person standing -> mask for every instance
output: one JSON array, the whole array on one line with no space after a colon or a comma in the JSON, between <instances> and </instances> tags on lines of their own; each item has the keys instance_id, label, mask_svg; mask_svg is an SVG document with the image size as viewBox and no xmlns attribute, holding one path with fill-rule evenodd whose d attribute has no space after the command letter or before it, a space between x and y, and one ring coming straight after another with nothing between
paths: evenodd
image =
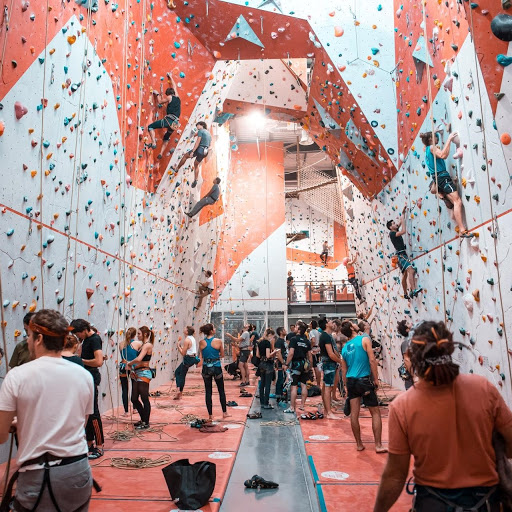
<instances>
[{"instance_id":1,"label":"person standing","mask_svg":"<svg viewBox=\"0 0 512 512\"><path fill-rule=\"evenodd\" d=\"M326 419L338 419L332 411L331 401L332 397L332 389L335 384L338 367L341 363L341 358L337 350L335 342L332 335L334 326L332 321L323 318L319 320L319 325L321 332L319 344L320 352L320 356L323 373L322 394L322 398Z\"/></svg>"},{"instance_id":2,"label":"person standing","mask_svg":"<svg viewBox=\"0 0 512 512\"><path fill-rule=\"evenodd\" d=\"M86 437L89 448L89 459L96 459L103 456L104 437L101 417L98 400L99 392L99 386L101 382L101 375L99 369L103 364L104 358L102 348L102 341L95 328L92 327L90 323L83 319L74 319L70 325L72 331L82 342L81 358L84 364L84 368L89 371L93 378L94 384L94 410L93 414L89 415L86 427Z\"/></svg>"},{"instance_id":3,"label":"person standing","mask_svg":"<svg viewBox=\"0 0 512 512\"><path fill-rule=\"evenodd\" d=\"M119 376L122 394L122 400L124 411L124 416L129 415L129 394L128 371L126 366L127 362L136 358L138 354L131 346L131 344L134 340L137 333L137 329L133 327L129 327L126 331L122 342L119 347L120 353Z\"/></svg>"},{"instance_id":4,"label":"person standing","mask_svg":"<svg viewBox=\"0 0 512 512\"><path fill-rule=\"evenodd\" d=\"M63 349L61 353L62 358L70 362L77 364L83 368L84 364L81 357L76 354L78 348L79 340L74 334L70 333L65 336Z\"/></svg>"},{"instance_id":5,"label":"person standing","mask_svg":"<svg viewBox=\"0 0 512 512\"><path fill-rule=\"evenodd\" d=\"M407 390L411 388L414 383L413 378L411 374L411 368L410 359L408 353L409 343L410 333L411 335L412 324L408 320L404 319L398 323L397 330L400 335L405 339L401 344L401 352L403 359L403 363L398 370L401 378L404 382L405 388Z\"/></svg>"},{"instance_id":6,"label":"person standing","mask_svg":"<svg viewBox=\"0 0 512 512\"><path fill-rule=\"evenodd\" d=\"M220 196L220 189L219 185L222 180L218 177L213 180L213 185L207 194L202 198L195 204L190 212L184 212L190 218L192 218L200 212L205 206L214 204L218 200Z\"/></svg>"},{"instance_id":7,"label":"person standing","mask_svg":"<svg viewBox=\"0 0 512 512\"><path fill-rule=\"evenodd\" d=\"M313 370L317 385L320 386L321 384L321 371L319 367L320 361L320 349L319 344L321 333L318 329L318 323L316 320L312 320L309 325L310 329L309 334L309 338L311 345L311 350L313 365Z\"/></svg>"},{"instance_id":8,"label":"person standing","mask_svg":"<svg viewBox=\"0 0 512 512\"><path fill-rule=\"evenodd\" d=\"M211 144L212 137L205 122L201 121L196 124L197 131L195 144L192 150L184 154L179 163L177 170L178 172L188 159L195 159L194 164L194 180L191 185L192 189L196 187L199 174L199 165L208 154L208 150Z\"/></svg>"},{"instance_id":9,"label":"person standing","mask_svg":"<svg viewBox=\"0 0 512 512\"><path fill-rule=\"evenodd\" d=\"M27 341L26 335L23 340L16 345L14 349L9 362L9 366L11 369L18 366L22 365L30 361L30 356ZM29 312L24 316L23 321L23 325L26 334L28 331L28 327L30 320L35 313Z\"/></svg>"},{"instance_id":10,"label":"person standing","mask_svg":"<svg viewBox=\"0 0 512 512\"><path fill-rule=\"evenodd\" d=\"M87 457L88 447L84 434L84 426L88 415L94 412L94 385L90 373L76 365L71 364L61 357L65 337L68 332L68 322L58 311L43 309L31 317L27 331L27 345L32 361L8 372L0 389L0 444L8 440L15 416L17 420L15 427L19 435L19 445L17 461L20 468L11 481L10 490L16 477L18 477L15 497L11 509L17 511L35 510L46 511L60 510L67 511L86 511L90 500L93 481L90 467ZM9 508L10 492L4 496L2 506Z\"/></svg>"},{"instance_id":11,"label":"person standing","mask_svg":"<svg viewBox=\"0 0 512 512\"><path fill-rule=\"evenodd\" d=\"M150 428L150 422L151 406L149 398L149 386L153 376L152 372L149 365L152 356L154 341L154 332L146 326L142 326L137 332L137 341L132 343L131 347L137 351L137 357L127 362L126 369L131 371L132 389L131 401L134 408L139 413L141 420L134 425L137 430L145 430Z\"/></svg>"},{"instance_id":12,"label":"person standing","mask_svg":"<svg viewBox=\"0 0 512 512\"><path fill-rule=\"evenodd\" d=\"M290 324L288 334L286 334L286 341L290 342L292 338L296 336L297 332L297 328L296 324Z\"/></svg>"},{"instance_id":13,"label":"person standing","mask_svg":"<svg viewBox=\"0 0 512 512\"><path fill-rule=\"evenodd\" d=\"M219 398L223 414L223 418L229 417L226 405L226 398L221 361L224 356L224 345L222 340L215 337L215 328L213 324L209 323L204 325L200 328L200 332L204 335L204 339L200 341L199 345L202 368L202 375L205 386L205 400L209 418L209 422L213 422L213 406L212 402L213 380L215 381L219 395Z\"/></svg>"},{"instance_id":14,"label":"person standing","mask_svg":"<svg viewBox=\"0 0 512 512\"><path fill-rule=\"evenodd\" d=\"M296 401L299 381L302 384L301 389L301 409L303 410L306 402L307 394L307 389L306 385L309 374L309 370L313 363L311 352L311 344L305 334L307 326L302 322L297 325L297 334L291 340L289 344L288 354L284 368L289 367L292 378L291 389L291 400L290 407L283 412L289 413L295 413L296 409Z\"/></svg>"},{"instance_id":15,"label":"person standing","mask_svg":"<svg viewBox=\"0 0 512 512\"><path fill-rule=\"evenodd\" d=\"M402 285L404 293L404 299L415 298L422 290L421 286L416 289L416 271L407 254L405 243L402 236L406 233L405 222L405 212L407 207L405 206L403 210L401 219L399 223L390 219L386 225L390 232L390 239L396 251L396 256L398 259L398 265L402 272Z\"/></svg>"},{"instance_id":16,"label":"person standing","mask_svg":"<svg viewBox=\"0 0 512 512\"><path fill-rule=\"evenodd\" d=\"M512 411L508 408L496 387L484 377L473 374L459 374L459 366L451 359L455 348L452 334L443 322L426 321L416 326L408 351L414 375L418 378L418 382L408 391L397 396L390 405L389 422L389 453L378 491L374 512L386 512L391 509L403 490L409 472L411 455L415 458L413 471L415 487L414 508L415 512L458 511L496 512L502 510L498 487L499 479L496 466L497 455L493 444L493 433L499 433L504 440L506 457L512 457Z\"/></svg>"},{"instance_id":17,"label":"person standing","mask_svg":"<svg viewBox=\"0 0 512 512\"><path fill-rule=\"evenodd\" d=\"M274 369L274 361L273 356L275 355L276 351L272 349L271 341L276 333L271 329L267 329L264 334L264 335L257 344L257 356L260 360L259 369L261 381L260 382L260 405L262 409L274 409L269 403L270 390Z\"/></svg>"},{"instance_id":18,"label":"person standing","mask_svg":"<svg viewBox=\"0 0 512 512\"><path fill-rule=\"evenodd\" d=\"M285 338L287 333L285 327L278 327L276 331L278 337L275 343L274 347L276 351L276 361L277 374L276 379L276 388L275 392L278 403L283 400L284 385L285 379L285 372L283 368L284 361L286 361L287 355L287 350Z\"/></svg>"},{"instance_id":19,"label":"person standing","mask_svg":"<svg viewBox=\"0 0 512 512\"><path fill-rule=\"evenodd\" d=\"M378 372L377 363L372 348L371 340L366 336L358 335L359 329L357 325L349 321L343 321L341 331L349 340L345 344L342 350L342 366L343 380L350 405L351 428L356 441L358 452L365 449L361 439L359 420L361 401L369 409L372 419L372 428L375 441L375 452L384 453L388 451L383 446L381 441L382 433L382 423L376 391L378 384Z\"/></svg>"},{"instance_id":20,"label":"person standing","mask_svg":"<svg viewBox=\"0 0 512 512\"><path fill-rule=\"evenodd\" d=\"M199 299L196 307L198 310L201 306L204 298L212 293L214 288L214 283L212 271L208 270L205 270L204 273L206 277L206 281L202 282L198 281L195 282L199 285L197 292Z\"/></svg>"},{"instance_id":21,"label":"person standing","mask_svg":"<svg viewBox=\"0 0 512 512\"><path fill-rule=\"evenodd\" d=\"M240 351L239 370L240 368L242 382L240 383L240 387L247 386L250 384L249 379L249 360L251 356L250 326L250 324L244 326L241 334L237 339L229 333L226 333L226 336L230 338L234 342L239 344L238 347Z\"/></svg>"},{"instance_id":22,"label":"person standing","mask_svg":"<svg viewBox=\"0 0 512 512\"><path fill-rule=\"evenodd\" d=\"M186 376L190 368L199 362L199 358L197 356L197 343L194 336L195 330L192 326L187 326L184 331L185 339L182 346L179 342L178 345L178 350L183 357L183 361L178 367L175 372L176 384L178 391L173 400L177 400L181 399L183 390L185 385Z\"/></svg>"}]
</instances>

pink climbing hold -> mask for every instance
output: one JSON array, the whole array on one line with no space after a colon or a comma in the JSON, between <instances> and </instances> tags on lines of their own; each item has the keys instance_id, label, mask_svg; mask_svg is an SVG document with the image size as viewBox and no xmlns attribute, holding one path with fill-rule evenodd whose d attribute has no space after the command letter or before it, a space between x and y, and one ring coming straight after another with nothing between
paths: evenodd
<instances>
[{"instance_id":1,"label":"pink climbing hold","mask_svg":"<svg viewBox=\"0 0 512 512\"><path fill-rule=\"evenodd\" d=\"M19 120L25 115L28 113L28 109L19 102L17 101L14 106L15 110L15 114L18 121Z\"/></svg>"}]
</instances>

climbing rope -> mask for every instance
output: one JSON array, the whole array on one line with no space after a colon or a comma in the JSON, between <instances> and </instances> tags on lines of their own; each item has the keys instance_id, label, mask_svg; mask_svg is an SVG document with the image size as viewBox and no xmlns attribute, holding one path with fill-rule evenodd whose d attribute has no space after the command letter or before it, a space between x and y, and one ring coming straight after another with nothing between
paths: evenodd
<instances>
[{"instance_id":1,"label":"climbing rope","mask_svg":"<svg viewBox=\"0 0 512 512\"><path fill-rule=\"evenodd\" d=\"M109 461L109 466L119 469L132 470L153 468L168 464L173 461L171 455L164 455L155 459L144 457L129 458L125 457L115 457L104 459L99 464L91 464L92 467L105 467L105 463Z\"/></svg>"}]
</instances>

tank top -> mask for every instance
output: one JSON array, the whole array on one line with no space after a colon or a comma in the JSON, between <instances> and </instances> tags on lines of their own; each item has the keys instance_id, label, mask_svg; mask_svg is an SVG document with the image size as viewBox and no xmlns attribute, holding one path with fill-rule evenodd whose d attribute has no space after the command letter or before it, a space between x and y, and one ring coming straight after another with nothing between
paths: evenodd
<instances>
[{"instance_id":1,"label":"tank top","mask_svg":"<svg viewBox=\"0 0 512 512\"><path fill-rule=\"evenodd\" d=\"M346 376L348 378L360 378L368 376L371 374L371 370L368 355L362 344L364 337L359 335L346 343L342 351L342 356L346 363L348 368Z\"/></svg>"},{"instance_id":2,"label":"tank top","mask_svg":"<svg viewBox=\"0 0 512 512\"><path fill-rule=\"evenodd\" d=\"M207 362L207 366L216 366L221 367L220 358L220 351L212 347L211 344L215 338L213 337L210 338L205 338L206 346L202 351L203 360L212 360L212 362L208 363Z\"/></svg>"},{"instance_id":3,"label":"tank top","mask_svg":"<svg viewBox=\"0 0 512 512\"><path fill-rule=\"evenodd\" d=\"M148 362L151 360L152 354L147 354L143 357L142 362ZM137 356L140 354L144 345L144 343L138 351L135 351L131 345L130 344L130 348L136 352Z\"/></svg>"},{"instance_id":4,"label":"tank top","mask_svg":"<svg viewBox=\"0 0 512 512\"><path fill-rule=\"evenodd\" d=\"M197 344L195 338L192 336L190 335L186 337L191 341L191 347L187 350L186 355L192 356L197 354Z\"/></svg>"},{"instance_id":5,"label":"tank top","mask_svg":"<svg viewBox=\"0 0 512 512\"><path fill-rule=\"evenodd\" d=\"M446 167L446 163L444 159L438 158L435 159L435 165L434 162L434 156L431 150L429 145L426 149L426 164L428 169L426 175L430 177L435 175L435 170L437 170L438 177L442 175L448 174Z\"/></svg>"},{"instance_id":6,"label":"tank top","mask_svg":"<svg viewBox=\"0 0 512 512\"><path fill-rule=\"evenodd\" d=\"M353 265L347 265L346 270L347 268L348 278L355 277L355 270Z\"/></svg>"},{"instance_id":7,"label":"tank top","mask_svg":"<svg viewBox=\"0 0 512 512\"><path fill-rule=\"evenodd\" d=\"M181 100L178 96L173 96L171 101L167 104L166 111L166 115L173 115L178 118L180 117L181 111Z\"/></svg>"},{"instance_id":8,"label":"tank top","mask_svg":"<svg viewBox=\"0 0 512 512\"><path fill-rule=\"evenodd\" d=\"M120 351L121 358L126 361L130 361L136 358L138 354L138 352L134 349L133 348L130 343Z\"/></svg>"}]
</instances>

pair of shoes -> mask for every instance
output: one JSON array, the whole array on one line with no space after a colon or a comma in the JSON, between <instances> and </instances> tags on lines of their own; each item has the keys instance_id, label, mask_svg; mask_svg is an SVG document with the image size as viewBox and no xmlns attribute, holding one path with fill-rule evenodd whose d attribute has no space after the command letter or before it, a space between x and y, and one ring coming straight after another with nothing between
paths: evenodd
<instances>
[{"instance_id":1,"label":"pair of shoes","mask_svg":"<svg viewBox=\"0 0 512 512\"><path fill-rule=\"evenodd\" d=\"M257 419L262 418L262 416L261 412L257 412L255 413L249 413L247 414L247 418L252 419Z\"/></svg>"},{"instance_id":2,"label":"pair of shoes","mask_svg":"<svg viewBox=\"0 0 512 512\"><path fill-rule=\"evenodd\" d=\"M132 425L136 428L140 426L143 422L141 421L139 421L135 423Z\"/></svg>"},{"instance_id":3,"label":"pair of shoes","mask_svg":"<svg viewBox=\"0 0 512 512\"><path fill-rule=\"evenodd\" d=\"M250 397L254 396L250 393L244 392L240 394L240 397Z\"/></svg>"},{"instance_id":4,"label":"pair of shoes","mask_svg":"<svg viewBox=\"0 0 512 512\"><path fill-rule=\"evenodd\" d=\"M303 414L299 417L304 420L317 420L318 418L317 414L310 412ZM322 416L323 419L323 413L321 416Z\"/></svg>"},{"instance_id":5,"label":"pair of shoes","mask_svg":"<svg viewBox=\"0 0 512 512\"><path fill-rule=\"evenodd\" d=\"M264 489L273 489L279 487L279 484L271 481L268 481L257 475L255 475L250 479L245 481L243 485L247 488L255 489L259 488Z\"/></svg>"},{"instance_id":6,"label":"pair of shoes","mask_svg":"<svg viewBox=\"0 0 512 512\"><path fill-rule=\"evenodd\" d=\"M145 430L150 428L150 427L149 423L142 422L141 421L139 425L134 428L137 430Z\"/></svg>"},{"instance_id":7,"label":"pair of shoes","mask_svg":"<svg viewBox=\"0 0 512 512\"><path fill-rule=\"evenodd\" d=\"M204 419L198 419L189 424L191 427L196 428L201 428L205 425L207 421Z\"/></svg>"},{"instance_id":8,"label":"pair of shoes","mask_svg":"<svg viewBox=\"0 0 512 512\"><path fill-rule=\"evenodd\" d=\"M261 408L264 409L274 409L274 407L272 405L268 404L264 405L262 405Z\"/></svg>"},{"instance_id":9,"label":"pair of shoes","mask_svg":"<svg viewBox=\"0 0 512 512\"><path fill-rule=\"evenodd\" d=\"M235 401L228 401L226 404L227 406L234 407L238 406L237 402Z\"/></svg>"},{"instance_id":10,"label":"pair of shoes","mask_svg":"<svg viewBox=\"0 0 512 512\"><path fill-rule=\"evenodd\" d=\"M289 408L284 411L282 412L286 413L295 414L295 410L294 410L290 408Z\"/></svg>"},{"instance_id":11,"label":"pair of shoes","mask_svg":"<svg viewBox=\"0 0 512 512\"><path fill-rule=\"evenodd\" d=\"M97 447L93 447L89 452L88 457L89 460L93 460L102 457L104 454L103 450L98 449Z\"/></svg>"},{"instance_id":12,"label":"pair of shoes","mask_svg":"<svg viewBox=\"0 0 512 512\"><path fill-rule=\"evenodd\" d=\"M191 188L195 188L197 184L197 180L194 180L191 185Z\"/></svg>"}]
</instances>

